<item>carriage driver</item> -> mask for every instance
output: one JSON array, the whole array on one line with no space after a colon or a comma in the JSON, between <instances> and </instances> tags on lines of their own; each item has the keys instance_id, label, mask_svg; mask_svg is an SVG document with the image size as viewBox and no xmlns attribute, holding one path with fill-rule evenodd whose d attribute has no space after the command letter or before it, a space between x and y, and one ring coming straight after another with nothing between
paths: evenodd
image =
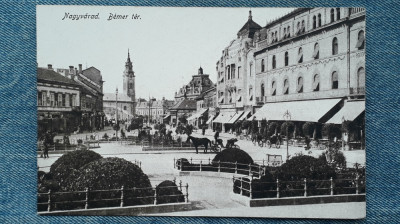
<instances>
[{"instance_id":1,"label":"carriage driver","mask_svg":"<svg viewBox=\"0 0 400 224\"><path fill-rule=\"evenodd\" d=\"M223 146L224 148L223 143L222 139L219 139L219 132L217 129L214 136L215 144L219 144L222 148Z\"/></svg>"}]
</instances>

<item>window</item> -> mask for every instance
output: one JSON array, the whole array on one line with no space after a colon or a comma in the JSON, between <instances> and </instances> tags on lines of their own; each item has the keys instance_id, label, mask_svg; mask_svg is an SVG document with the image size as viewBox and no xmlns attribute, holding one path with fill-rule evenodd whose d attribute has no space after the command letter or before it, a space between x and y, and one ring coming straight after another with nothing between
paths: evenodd
<instances>
[{"instance_id":1,"label":"window","mask_svg":"<svg viewBox=\"0 0 400 224\"><path fill-rule=\"evenodd\" d=\"M288 52L285 52L285 66L288 66L289 64L289 57Z\"/></svg>"},{"instance_id":2,"label":"window","mask_svg":"<svg viewBox=\"0 0 400 224\"><path fill-rule=\"evenodd\" d=\"M127 88L132 89L133 89L133 83L129 83L129 87Z\"/></svg>"},{"instance_id":3,"label":"window","mask_svg":"<svg viewBox=\"0 0 400 224\"><path fill-rule=\"evenodd\" d=\"M48 92L44 91L42 93L42 104L40 105L45 106L47 105L47 93Z\"/></svg>"},{"instance_id":4,"label":"window","mask_svg":"<svg viewBox=\"0 0 400 224\"><path fill-rule=\"evenodd\" d=\"M313 29L317 28L316 27L316 16L313 16Z\"/></svg>"},{"instance_id":5,"label":"window","mask_svg":"<svg viewBox=\"0 0 400 224\"><path fill-rule=\"evenodd\" d=\"M303 91L303 78L300 76L297 81L297 91L298 93L302 93Z\"/></svg>"},{"instance_id":6,"label":"window","mask_svg":"<svg viewBox=\"0 0 400 224\"><path fill-rule=\"evenodd\" d=\"M42 105L42 92L37 92L37 105L40 106Z\"/></svg>"},{"instance_id":7,"label":"window","mask_svg":"<svg viewBox=\"0 0 400 224\"><path fill-rule=\"evenodd\" d=\"M303 61L303 52L301 46L298 51L298 63L302 63Z\"/></svg>"},{"instance_id":8,"label":"window","mask_svg":"<svg viewBox=\"0 0 400 224\"><path fill-rule=\"evenodd\" d=\"M288 26L287 31L287 38L290 38L290 26Z\"/></svg>"},{"instance_id":9,"label":"window","mask_svg":"<svg viewBox=\"0 0 400 224\"><path fill-rule=\"evenodd\" d=\"M317 42L314 46L313 58L315 59L319 59L319 45Z\"/></svg>"},{"instance_id":10,"label":"window","mask_svg":"<svg viewBox=\"0 0 400 224\"><path fill-rule=\"evenodd\" d=\"M318 14L318 27L322 26L321 25L321 14Z\"/></svg>"},{"instance_id":11,"label":"window","mask_svg":"<svg viewBox=\"0 0 400 224\"><path fill-rule=\"evenodd\" d=\"M227 77L228 75L227 79L229 80L231 78L230 67L231 66L227 66L226 71L227 69Z\"/></svg>"},{"instance_id":12,"label":"window","mask_svg":"<svg viewBox=\"0 0 400 224\"><path fill-rule=\"evenodd\" d=\"M66 105L66 95L64 94L62 94L62 106L65 107Z\"/></svg>"},{"instance_id":13,"label":"window","mask_svg":"<svg viewBox=\"0 0 400 224\"><path fill-rule=\"evenodd\" d=\"M305 22L306 21L302 20L301 31L301 33L304 33L305 31Z\"/></svg>"},{"instance_id":14,"label":"window","mask_svg":"<svg viewBox=\"0 0 400 224\"><path fill-rule=\"evenodd\" d=\"M334 37L332 41L332 55L337 55L338 53L338 41L336 37Z\"/></svg>"},{"instance_id":15,"label":"window","mask_svg":"<svg viewBox=\"0 0 400 224\"><path fill-rule=\"evenodd\" d=\"M365 87L365 69L362 67L358 69L357 76L358 78L357 81L358 79L357 83L357 87Z\"/></svg>"},{"instance_id":16,"label":"window","mask_svg":"<svg viewBox=\"0 0 400 224\"><path fill-rule=\"evenodd\" d=\"M275 69L276 67L276 59L275 55L273 55L272 60L272 69Z\"/></svg>"},{"instance_id":17,"label":"window","mask_svg":"<svg viewBox=\"0 0 400 224\"><path fill-rule=\"evenodd\" d=\"M252 66L253 66L251 62L249 68L249 72L250 78L252 75Z\"/></svg>"},{"instance_id":18,"label":"window","mask_svg":"<svg viewBox=\"0 0 400 224\"><path fill-rule=\"evenodd\" d=\"M249 96L250 96L249 100L252 101L253 100L252 87L250 87L249 90Z\"/></svg>"},{"instance_id":19,"label":"window","mask_svg":"<svg viewBox=\"0 0 400 224\"><path fill-rule=\"evenodd\" d=\"M274 33L271 33L271 42L272 44L275 40Z\"/></svg>"},{"instance_id":20,"label":"window","mask_svg":"<svg viewBox=\"0 0 400 224\"><path fill-rule=\"evenodd\" d=\"M289 93L289 82L287 78L284 80L283 94L286 95Z\"/></svg>"},{"instance_id":21,"label":"window","mask_svg":"<svg viewBox=\"0 0 400 224\"><path fill-rule=\"evenodd\" d=\"M340 21L341 16L340 15L340 8L336 8L336 12L337 16L336 15L338 21L339 19Z\"/></svg>"},{"instance_id":22,"label":"window","mask_svg":"<svg viewBox=\"0 0 400 224\"><path fill-rule=\"evenodd\" d=\"M286 37L286 28L284 28L284 32L283 30L284 34L283 39L287 38Z\"/></svg>"},{"instance_id":23,"label":"window","mask_svg":"<svg viewBox=\"0 0 400 224\"><path fill-rule=\"evenodd\" d=\"M125 110L127 110L127 107L125 106L122 108Z\"/></svg>"},{"instance_id":24,"label":"window","mask_svg":"<svg viewBox=\"0 0 400 224\"><path fill-rule=\"evenodd\" d=\"M65 94L65 105L66 107L70 107L70 94Z\"/></svg>"},{"instance_id":25,"label":"window","mask_svg":"<svg viewBox=\"0 0 400 224\"><path fill-rule=\"evenodd\" d=\"M276 30L275 33L275 41L278 41L278 35Z\"/></svg>"},{"instance_id":26,"label":"window","mask_svg":"<svg viewBox=\"0 0 400 224\"><path fill-rule=\"evenodd\" d=\"M361 30L360 32L359 30L358 37L358 42L357 40L356 48L361 49L359 50L364 49L365 35L363 30Z\"/></svg>"},{"instance_id":27,"label":"window","mask_svg":"<svg viewBox=\"0 0 400 224\"><path fill-rule=\"evenodd\" d=\"M239 65L237 75L238 75L237 78L240 79L241 67Z\"/></svg>"},{"instance_id":28,"label":"window","mask_svg":"<svg viewBox=\"0 0 400 224\"><path fill-rule=\"evenodd\" d=\"M335 70L332 74L332 89L338 89L338 74Z\"/></svg>"},{"instance_id":29,"label":"window","mask_svg":"<svg viewBox=\"0 0 400 224\"><path fill-rule=\"evenodd\" d=\"M231 66L231 78L234 79L235 77L235 66L233 63Z\"/></svg>"},{"instance_id":30,"label":"window","mask_svg":"<svg viewBox=\"0 0 400 224\"><path fill-rule=\"evenodd\" d=\"M261 61L261 72L264 72L265 70L265 63L263 58Z\"/></svg>"},{"instance_id":31,"label":"window","mask_svg":"<svg viewBox=\"0 0 400 224\"><path fill-rule=\"evenodd\" d=\"M271 90L271 95L274 96L276 95L276 81L272 81Z\"/></svg>"},{"instance_id":32,"label":"window","mask_svg":"<svg viewBox=\"0 0 400 224\"><path fill-rule=\"evenodd\" d=\"M265 92L264 83L262 83L261 86L261 97L264 97L265 96Z\"/></svg>"},{"instance_id":33,"label":"window","mask_svg":"<svg viewBox=\"0 0 400 224\"><path fill-rule=\"evenodd\" d=\"M296 34L300 34L301 30L301 26L299 21L297 24L297 29Z\"/></svg>"},{"instance_id":34,"label":"window","mask_svg":"<svg viewBox=\"0 0 400 224\"><path fill-rule=\"evenodd\" d=\"M62 105L62 94L61 93L57 94L58 96L57 95L58 101L58 106L61 107Z\"/></svg>"},{"instance_id":35,"label":"window","mask_svg":"<svg viewBox=\"0 0 400 224\"><path fill-rule=\"evenodd\" d=\"M55 106L55 93L50 93L50 106L53 107Z\"/></svg>"},{"instance_id":36,"label":"window","mask_svg":"<svg viewBox=\"0 0 400 224\"><path fill-rule=\"evenodd\" d=\"M76 106L76 96L74 93L71 98L70 105L71 107Z\"/></svg>"},{"instance_id":37,"label":"window","mask_svg":"<svg viewBox=\"0 0 400 224\"><path fill-rule=\"evenodd\" d=\"M319 91L320 87L319 88L320 82L320 76L317 74L314 75L313 86L313 91Z\"/></svg>"},{"instance_id":38,"label":"window","mask_svg":"<svg viewBox=\"0 0 400 224\"><path fill-rule=\"evenodd\" d=\"M335 15L333 7L330 11L330 17L331 23L334 22L334 18L335 17L334 13Z\"/></svg>"}]
</instances>

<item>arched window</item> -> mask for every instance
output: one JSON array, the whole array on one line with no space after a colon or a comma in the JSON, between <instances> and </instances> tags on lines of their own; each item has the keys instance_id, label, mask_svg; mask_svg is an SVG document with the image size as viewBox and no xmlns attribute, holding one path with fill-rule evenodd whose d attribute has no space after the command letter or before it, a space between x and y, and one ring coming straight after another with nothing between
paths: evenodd
<instances>
[{"instance_id":1,"label":"arched window","mask_svg":"<svg viewBox=\"0 0 400 224\"><path fill-rule=\"evenodd\" d=\"M261 61L261 72L264 72L265 70L265 62L263 58Z\"/></svg>"},{"instance_id":2,"label":"arched window","mask_svg":"<svg viewBox=\"0 0 400 224\"><path fill-rule=\"evenodd\" d=\"M252 87L251 85L249 88L249 100L252 101L253 99L253 95L252 90L253 92Z\"/></svg>"},{"instance_id":3,"label":"arched window","mask_svg":"<svg viewBox=\"0 0 400 224\"><path fill-rule=\"evenodd\" d=\"M317 28L316 27L316 16L313 16L313 29Z\"/></svg>"},{"instance_id":4,"label":"arched window","mask_svg":"<svg viewBox=\"0 0 400 224\"><path fill-rule=\"evenodd\" d=\"M341 16L340 15L340 8L336 8L336 15L337 13L336 19L339 20L340 20Z\"/></svg>"},{"instance_id":5,"label":"arched window","mask_svg":"<svg viewBox=\"0 0 400 224\"><path fill-rule=\"evenodd\" d=\"M285 27L283 32L284 34L283 38L284 40L287 36L286 32L286 28Z\"/></svg>"},{"instance_id":6,"label":"arched window","mask_svg":"<svg viewBox=\"0 0 400 224\"><path fill-rule=\"evenodd\" d=\"M228 81L231 77L230 66L227 66L226 70L227 68L227 73L228 79L227 77Z\"/></svg>"},{"instance_id":7,"label":"arched window","mask_svg":"<svg viewBox=\"0 0 400 224\"><path fill-rule=\"evenodd\" d=\"M365 35L363 30L361 30L360 32L359 30L358 36L358 40L356 46L356 48L360 49L364 49Z\"/></svg>"},{"instance_id":8,"label":"arched window","mask_svg":"<svg viewBox=\"0 0 400 224\"><path fill-rule=\"evenodd\" d=\"M300 76L297 81L297 91L298 93L302 93L303 91L303 78Z\"/></svg>"},{"instance_id":9,"label":"arched window","mask_svg":"<svg viewBox=\"0 0 400 224\"><path fill-rule=\"evenodd\" d=\"M262 83L261 86L261 97L264 97L265 96L265 92L264 83Z\"/></svg>"},{"instance_id":10,"label":"arched window","mask_svg":"<svg viewBox=\"0 0 400 224\"><path fill-rule=\"evenodd\" d=\"M366 87L365 86L365 69L362 67L358 69L357 76L358 80L357 78L357 87L360 88Z\"/></svg>"},{"instance_id":11,"label":"arched window","mask_svg":"<svg viewBox=\"0 0 400 224\"><path fill-rule=\"evenodd\" d=\"M298 51L298 63L302 63L303 61L303 52L301 46Z\"/></svg>"},{"instance_id":12,"label":"arched window","mask_svg":"<svg viewBox=\"0 0 400 224\"><path fill-rule=\"evenodd\" d=\"M275 40L275 35L272 31L271 36L271 42L272 44Z\"/></svg>"},{"instance_id":13,"label":"arched window","mask_svg":"<svg viewBox=\"0 0 400 224\"><path fill-rule=\"evenodd\" d=\"M332 55L337 55L338 53L338 41L336 37L334 37L332 41Z\"/></svg>"},{"instance_id":14,"label":"arched window","mask_svg":"<svg viewBox=\"0 0 400 224\"><path fill-rule=\"evenodd\" d=\"M285 52L285 66L288 66L289 62L289 57L288 52Z\"/></svg>"},{"instance_id":15,"label":"arched window","mask_svg":"<svg viewBox=\"0 0 400 224\"><path fill-rule=\"evenodd\" d=\"M320 87L320 76L317 74L314 75L313 86L313 91L319 91Z\"/></svg>"},{"instance_id":16,"label":"arched window","mask_svg":"<svg viewBox=\"0 0 400 224\"><path fill-rule=\"evenodd\" d=\"M338 74L335 70L332 74L332 89L338 89Z\"/></svg>"},{"instance_id":17,"label":"arched window","mask_svg":"<svg viewBox=\"0 0 400 224\"><path fill-rule=\"evenodd\" d=\"M317 43L315 43L314 47L313 58L315 59L319 59L319 44Z\"/></svg>"},{"instance_id":18,"label":"arched window","mask_svg":"<svg viewBox=\"0 0 400 224\"><path fill-rule=\"evenodd\" d=\"M127 108L128 107L124 106L124 110L127 110Z\"/></svg>"},{"instance_id":19,"label":"arched window","mask_svg":"<svg viewBox=\"0 0 400 224\"><path fill-rule=\"evenodd\" d=\"M276 30L275 33L275 41L278 41L278 34Z\"/></svg>"},{"instance_id":20,"label":"arched window","mask_svg":"<svg viewBox=\"0 0 400 224\"><path fill-rule=\"evenodd\" d=\"M306 21L302 20L301 29L301 33L304 33L305 31L305 22Z\"/></svg>"},{"instance_id":21,"label":"arched window","mask_svg":"<svg viewBox=\"0 0 400 224\"><path fill-rule=\"evenodd\" d=\"M274 80L272 81L271 90L271 95L274 96L276 95L276 81Z\"/></svg>"},{"instance_id":22,"label":"arched window","mask_svg":"<svg viewBox=\"0 0 400 224\"><path fill-rule=\"evenodd\" d=\"M289 92L289 82L287 78L284 80L283 93L285 95L287 95Z\"/></svg>"},{"instance_id":23,"label":"arched window","mask_svg":"<svg viewBox=\"0 0 400 224\"><path fill-rule=\"evenodd\" d=\"M296 34L300 34L301 30L301 26L299 21L297 24L297 29Z\"/></svg>"},{"instance_id":24,"label":"arched window","mask_svg":"<svg viewBox=\"0 0 400 224\"><path fill-rule=\"evenodd\" d=\"M272 69L275 69L276 67L276 59L275 55L273 55L272 60Z\"/></svg>"},{"instance_id":25,"label":"arched window","mask_svg":"<svg viewBox=\"0 0 400 224\"><path fill-rule=\"evenodd\" d=\"M330 17L331 23L335 21L335 17L334 19L335 15L334 16L335 13L333 7L330 11Z\"/></svg>"},{"instance_id":26,"label":"arched window","mask_svg":"<svg viewBox=\"0 0 400 224\"><path fill-rule=\"evenodd\" d=\"M322 26L321 25L321 14L318 14L318 27Z\"/></svg>"},{"instance_id":27,"label":"arched window","mask_svg":"<svg viewBox=\"0 0 400 224\"><path fill-rule=\"evenodd\" d=\"M290 26L288 26L287 31L287 38L291 37L290 36Z\"/></svg>"},{"instance_id":28,"label":"arched window","mask_svg":"<svg viewBox=\"0 0 400 224\"><path fill-rule=\"evenodd\" d=\"M253 65L254 64L250 63L249 70L249 75L251 78L252 74L252 69Z\"/></svg>"}]
</instances>

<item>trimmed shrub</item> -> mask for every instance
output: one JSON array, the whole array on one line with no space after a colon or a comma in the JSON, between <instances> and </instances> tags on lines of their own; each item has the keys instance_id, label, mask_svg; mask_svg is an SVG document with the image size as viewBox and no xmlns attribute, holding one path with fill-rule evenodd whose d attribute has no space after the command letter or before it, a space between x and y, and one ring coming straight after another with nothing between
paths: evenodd
<instances>
[{"instance_id":1,"label":"trimmed shrub","mask_svg":"<svg viewBox=\"0 0 400 224\"><path fill-rule=\"evenodd\" d=\"M162 182L156 187L157 195L157 204L174 203L180 202L184 202L185 201L184 197L182 193L174 182L167 180L166 180Z\"/></svg>"},{"instance_id":2,"label":"trimmed shrub","mask_svg":"<svg viewBox=\"0 0 400 224\"><path fill-rule=\"evenodd\" d=\"M328 138L330 140L334 138L335 137L340 137L341 135L341 131L338 125L328 123L323 125L322 134Z\"/></svg>"},{"instance_id":3,"label":"trimmed shrub","mask_svg":"<svg viewBox=\"0 0 400 224\"><path fill-rule=\"evenodd\" d=\"M64 191L81 191L87 188L91 190L109 190L111 191L97 192L90 192L90 199L92 201L89 206L92 208L101 207L108 207L119 206L120 202L120 190L123 185L124 187L124 203L126 206L147 204L153 203L154 190L151 188L151 184L147 175L143 173L141 169L136 165L122 158L104 158L102 159L96 160L82 167L77 171L70 175L62 187ZM116 199L114 200L102 201L99 199ZM83 195L78 195L79 197Z\"/></svg>"},{"instance_id":4,"label":"trimmed shrub","mask_svg":"<svg viewBox=\"0 0 400 224\"><path fill-rule=\"evenodd\" d=\"M281 133L282 135L286 135L286 133L287 135L286 130L288 130L288 134L289 136L293 134L294 130L295 127L293 122L287 121L283 123L282 122L281 129Z\"/></svg>"},{"instance_id":5,"label":"trimmed shrub","mask_svg":"<svg viewBox=\"0 0 400 224\"><path fill-rule=\"evenodd\" d=\"M316 128L314 123L311 122L307 122L303 124L302 129L304 135L308 137L311 137L313 134L315 128Z\"/></svg>"},{"instance_id":6,"label":"trimmed shrub","mask_svg":"<svg viewBox=\"0 0 400 224\"><path fill-rule=\"evenodd\" d=\"M270 124L269 122L268 129L268 135L270 136L274 134L276 129L277 129L278 125L277 122L271 122Z\"/></svg>"},{"instance_id":7,"label":"trimmed shrub","mask_svg":"<svg viewBox=\"0 0 400 224\"><path fill-rule=\"evenodd\" d=\"M186 165L190 165L190 161L189 163L188 159L184 158L179 158L181 159L177 159L176 162L176 167L179 169L181 169L182 164L184 168Z\"/></svg>"},{"instance_id":8,"label":"trimmed shrub","mask_svg":"<svg viewBox=\"0 0 400 224\"><path fill-rule=\"evenodd\" d=\"M64 181L68 178L70 174L89 163L97 160L102 158L102 156L94 151L86 150L78 150L70 152L63 155L52 164L50 168L50 172L53 177L53 179L59 182L60 186L64 186Z\"/></svg>"},{"instance_id":9,"label":"trimmed shrub","mask_svg":"<svg viewBox=\"0 0 400 224\"><path fill-rule=\"evenodd\" d=\"M235 161L239 164L246 164L246 165L250 164L254 164L254 162L250 155L246 152L240 149L232 148L227 149L223 150L217 154L216 155L212 161L213 166L214 165L218 165L219 160L221 162L221 166L228 167L235 167ZM238 165L238 169L239 169L243 168L241 166L243 165ZM232 164L229 163L234 163Z\"/></svg>"}]
</instances>

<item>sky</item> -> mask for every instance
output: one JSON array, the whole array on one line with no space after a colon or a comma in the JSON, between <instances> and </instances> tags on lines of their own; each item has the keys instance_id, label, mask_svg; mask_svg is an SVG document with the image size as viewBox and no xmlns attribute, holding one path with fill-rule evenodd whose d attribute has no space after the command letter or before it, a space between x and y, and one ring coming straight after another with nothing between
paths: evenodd
<instances>
[{"instance_id":1,"label":"sky","mask_svg":"<svg viewBox=\"0 0 400 224\"><path fill-rule=\"evenodd\" d=\"M67 68L71 65L76 66L81 63L84 69L93 66L100 70L104 81L103 92L108 93L114 93L117 87L122 92L123 76L128 49L129 49L135 75L136 89L136 98L146 98L150 97L172 99L176 91L191 80L192 75L197 74L198 68L202 67L205 74L209 74L212 81L216 82L216 62L221 57L223 49L233 40L237 37L237 32L247 22L250 8L188 8L166 7L142 7L80 6L37 6L37 60L39 67L47 67L47 64L52 64L54 68ZM252 8L253 21L264 27L268 21L277 18L293 10L293 8ZM70 19L70 15L98 15L99 19L82 19L74 20ZM127 15L126 19L109 19L110 15ZM132 15L139 15L138 19L132 19ZM68 18L63 19L68 12Z\"/></svg>"}]
</instances>

